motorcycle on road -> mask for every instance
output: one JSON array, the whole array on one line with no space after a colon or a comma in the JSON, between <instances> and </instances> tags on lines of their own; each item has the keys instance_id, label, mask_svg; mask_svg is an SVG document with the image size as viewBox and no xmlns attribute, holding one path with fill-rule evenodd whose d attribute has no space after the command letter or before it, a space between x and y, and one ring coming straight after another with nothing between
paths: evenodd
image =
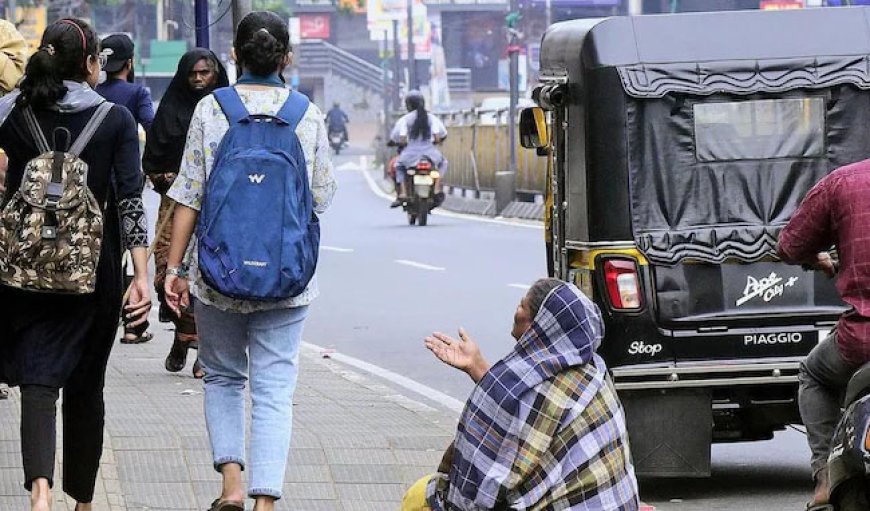
<instances>
[{"instance_id":1,"label":"motorcycle on road","mask_svg":"<svg viewBox=\"0 0 870 511\"><path fill-rule=\"evenodd\" d=\"M429 213L436 205L436 189L440 176L439 171L435 169L432 160L424 156L411 167L406 170L408 195L402 206L407 214L409 225L427 226Z\"/></svg>"},{"instance_id":2,"label":"motorcycle on road","mask_svg":"<svg viewBox=\"0 0 870 511\"><path fill-rule=\"evenodd\" d=\"M328 138L330 146L334 152L335 155L339 155L340 151L344 148L344 134L340 131L330 131L328 134Z\"/></svg>"},{"instance_id":3,"label":"motorcycle on road","mask_svg":"<svg viewBox=\"0 0 870 511\"><path fill-rule=\"evenodd\" d=\"M844 404L845 410L835 430L831 451L828 460L828 468L831 487L829 511L857 511L870 509L870 362L861 367L851 378L845 394ZM811 509L825 509L824 506Z\"/></svg>"}]
</instances>

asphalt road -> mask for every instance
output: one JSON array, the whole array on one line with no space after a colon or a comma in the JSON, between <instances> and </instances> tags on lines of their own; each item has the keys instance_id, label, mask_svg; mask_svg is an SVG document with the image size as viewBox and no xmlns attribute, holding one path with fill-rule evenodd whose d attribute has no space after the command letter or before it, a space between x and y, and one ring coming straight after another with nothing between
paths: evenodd
<instances>
[{"instance_id":1,"label":"asphalt road","mask_svg":"<svg viewBox=\"0 0 870 511\"><path fill-rule=\"evenodd\" d=\"M467 376L440 363L423 346L423 337L437 330L454 335L462 325L481 346L484 355L494 361L510 350L513 340L510 333L514 311L527 286L546 273L541 228L517 227L437 215L432 216L427 227L409 226L401 209L388 209L388 202L374 195L360 172L355 170L338 170L339 190L332 207L322 218L321 257L318 274L322 296L311 311L304 336L308 341L366 361L407 377L461 400L466 398L473 385ZM339 169L359 160L355 157L337 159Z\"/></svg>"},{"instance_id":2,"label":"asphalt road","mask_svg":"<svg viewBox=\"0 0 870 511\"><path fill-rule=\"evenodd\" d=\"M332 208L322 218L322 253L318 271L321 295L312 308L305 332L305 340L391 371L463 401L473 386L466 376L438 362L423 346L423 337L436 330L452 334L463 325L480 344L485 355L493 362L507 352L513 342L510 332L514 310L528 285L546 273L541 230L439 215L431 217L428 227L408 227L404 215L372 192L362 174L351 168L359 156L340 156L336 161L339 190ZM803 510L811 489L808 449L803 435L790 429L765 442L719 445L713 446L713 475L710 479L641 481L642 499L662 511L705 511L709 510L762 511ZM156 204L152 197L145 199L151 210Z\"/></svg>"}]
</instances>

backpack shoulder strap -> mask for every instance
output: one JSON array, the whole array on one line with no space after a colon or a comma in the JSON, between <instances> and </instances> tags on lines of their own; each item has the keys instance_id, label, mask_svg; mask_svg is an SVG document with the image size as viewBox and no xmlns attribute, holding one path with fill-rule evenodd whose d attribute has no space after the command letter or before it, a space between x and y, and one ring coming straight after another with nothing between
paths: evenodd
<instances>
[{"instance_id":1,"label":"backpack shoulder strap","mask_svg":"<svg viewBox=\"0 0 870 511\"><path fill-rule=\"evenodd\" d=\"M234 87L224 87L216 90L213 93L219 105L230 123L231 124L236 124L249 117L249 113Z\"/></svg>"},{"instance_id":2,"label":"backpack shoulder strap","mask_svg":"<svg viewBox=\"0 0 870 511\"><path fill-rule=\"evenodd\" d=\"M275 116L288 123L294 131L305 115L309 106L309 99L303 94L291 89L286 101Z\"/></svg>"},{"instance_id":3,"label":"backpack shoulder strap","mask_svg":"<svg viewBox=\"0 0 870 511\"><path fill-rule=\"evenodd\" d=\"M23 116L28 129L36 144L38 151L42 154L47 153L51 151L46 139L44 133L39 125L31 106L28 106L23 109Z\"/></svg>"},{"instance_id":4,"label":"backpack shoulder strap","mask_svg":"<svg viewBox=\"0 0 870 511\"><path fill-rule=\"evenodd\" d=\"M78 157L81 154L109 113L114 105L113 103L107 101L100 104L84 128L68 151Z\"/></svg>"}]
</instances>

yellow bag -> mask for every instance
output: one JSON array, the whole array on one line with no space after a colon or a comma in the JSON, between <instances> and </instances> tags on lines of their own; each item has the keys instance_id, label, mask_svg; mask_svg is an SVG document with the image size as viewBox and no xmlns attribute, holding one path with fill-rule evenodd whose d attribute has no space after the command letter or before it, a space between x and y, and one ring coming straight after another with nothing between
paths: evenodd
<instances>
[{"instance_id":1,"label":"yellow bag","mask_svg":"<svg viewBox=\"0 0 870 511\"><path fill-rule=\"evenodd\" d=\"M409 488L403 498L400 511L430 511L430 508L427 503L426 498L426 492L427 486L433 475L430 474L421 478Z\"/></svg>"}]
</instances>

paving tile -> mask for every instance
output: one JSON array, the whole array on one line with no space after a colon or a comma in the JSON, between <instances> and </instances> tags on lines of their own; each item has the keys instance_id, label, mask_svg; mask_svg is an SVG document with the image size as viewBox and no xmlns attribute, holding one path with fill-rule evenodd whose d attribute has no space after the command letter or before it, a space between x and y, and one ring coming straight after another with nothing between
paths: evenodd
<instances>
[{"instance_id":1,"label":"paving tile","mask_svg":"<svg viewBox=\"0 0 870 511\"><path fill-rule=\"evenodd\" d=\"M396 464L396 459L391 451L382 449L324 449L324 452L330 465L341 464L348 464L352 465L359 464L377 465L390 464Z\"/></svg>"},{"instance_id":2,"label":"paving tile","mask_svg":"<svg viewBox=\"0 0 870 511\"><path fill-rule=\"evenodd\" d=\"M342 501L382 501L399 503L406 490L405 486L401 484L340 484L336 483L336 488Z\"/></svg>"},{"instance_id":3,"label":"paving tile","mask_svg":"<svg viewBox=\"0 0 870 511\"><path fill-rule=\"evenodd\" d=\"M133 509L140 508L154 510L187 510L194 509L196 505L191 485L184 483L168 483L134 482L124 484L126 492L125 498L129 507Z\"/></svg>"},{"instance_id":4,"label":"paving tile","mask_svg":"<svg viewBox=\"0 0 870 511\"><path fill-rule=\"evenodd\" d=\"M379 465L363 464L353 465L350 464L346 465L332 465L331 470L333 480L337 483L377 483L386 484L403 482L403 475L399 466L393 465Z\"/></svg>"}]
</instances>

